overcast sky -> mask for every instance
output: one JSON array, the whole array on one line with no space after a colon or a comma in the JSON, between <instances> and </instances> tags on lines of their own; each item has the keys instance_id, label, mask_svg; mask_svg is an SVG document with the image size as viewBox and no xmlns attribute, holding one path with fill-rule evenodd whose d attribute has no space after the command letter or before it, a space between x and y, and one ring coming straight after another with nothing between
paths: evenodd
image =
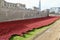
<instances>
[{"instance_id":1,"label":"overcast sky","mask_svg":"<svg viewBox=\"0 0 60 40\"><path fill-rule=\"evenodd\" d=\"M60 7L60 0L41 0L41 8L42 10L51 8L52 7ZM6 0L6 1L15 3L19 3L26 4L26 7L29 8L33 8L34 6L38 7L39 3L39 0Z\"/></svg>"}]
</instances>

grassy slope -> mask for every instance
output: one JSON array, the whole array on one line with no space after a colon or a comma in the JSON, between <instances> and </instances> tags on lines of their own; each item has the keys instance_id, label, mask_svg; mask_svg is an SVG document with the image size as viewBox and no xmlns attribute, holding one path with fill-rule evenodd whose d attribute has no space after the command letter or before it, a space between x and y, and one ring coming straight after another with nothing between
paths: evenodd
<instances>
[{"instance_id":1,"label":"grassy slope","mask_svg":"<svg viewBox=\"0 0 60 40\"><path fill-rule=\"evenodd\" d=\"M37 29L35 29L31 31L26 34L25 33L23 37L19 36L14 36L9 40L31 40L38 34L42 33L43 32L54 25L54 24L47 26ZM56 22L55 21L55 23L56 23Z\"/></svg>"}]
</instances>

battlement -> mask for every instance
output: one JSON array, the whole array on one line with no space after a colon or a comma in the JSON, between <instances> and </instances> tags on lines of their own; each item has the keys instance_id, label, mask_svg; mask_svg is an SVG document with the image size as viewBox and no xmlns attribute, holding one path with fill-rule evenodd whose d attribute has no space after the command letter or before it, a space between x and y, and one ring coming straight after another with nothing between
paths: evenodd
<instances>
[{"instance_id":1,"label":"battlement","mask_svg":"<svg viewBox=\"0 0 60 40\"><path fill-rule=\"evenodd\" d=\"M4 0L0 0L0 6L1 8L5 8L16 9L27 9L25 4L17 3L11 3ZM39 11L39 8L38 7L34 7L33 10Z\"/></svg>"},{"instance_id":2,"label":"battlement","mask_svg":"<svg viewBox=\"0 0 60 40\"><path fill-rule=\"evenodd\" d=\"M25 4L17 3L11 3L7 2L4 0L0 0L1 3L0 4L1 7L10 8L16 8L21 9L25 9Z\"/></svg>"}]
</instances>

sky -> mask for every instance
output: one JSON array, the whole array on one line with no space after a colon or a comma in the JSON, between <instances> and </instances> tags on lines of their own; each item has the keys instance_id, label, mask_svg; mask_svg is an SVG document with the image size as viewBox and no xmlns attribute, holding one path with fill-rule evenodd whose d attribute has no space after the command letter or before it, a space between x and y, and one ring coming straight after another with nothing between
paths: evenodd
<instances>
[{"instance_id":1,"label":"sky","mask_svg":"<svg viewBox=\"0 0 60 40\"><path fill-rule=\"evenodd\" d=\"M42 9L50 9L52 7L60 7L60 0L41 0L42 4L40 5L42 5Z\"/></svg>"},{"instance_id":2,"label":"sky","mask_svg":"<svg viewBox=\"0 0 60 40\"><path fill-rule=\"evenodd\" d=\"M52 7L60 7L60 0L40 0L41 2L41 10L48 9L50 9ZM34 6L38 7L39 5L39 0L5 0L8 2L16 3L20 3L25 4L27 8L33 8Z\"/></svg>"}]
</instances>

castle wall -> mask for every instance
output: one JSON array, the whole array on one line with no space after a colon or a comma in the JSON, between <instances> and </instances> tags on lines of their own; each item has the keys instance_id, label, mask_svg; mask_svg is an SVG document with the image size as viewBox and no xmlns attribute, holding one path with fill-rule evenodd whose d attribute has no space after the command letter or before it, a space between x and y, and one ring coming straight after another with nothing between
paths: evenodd
<instances>
[{"instance_id":1,"label":"castle wall","mask_svg":"<svg viewBox=\"0 0 60 40\"><path fill-rule=\"evenodd\" d=\"M35 18L39 18L49 16L49 11L47 10L40 12L39 11L35 9L36 10L27 9L26 10L25 5L21 4L18 4L10 3L0 0L1 1L3 2L0 4L0 22L6 21L19 20L30 19ZM1 6L1 4L2 4L2 5Z\"/></svg>"},{"instance_id":2,"label":"castle wall","mask_svg":"<svg viewBox=\"0 0 60 40\"><path fill-rule=\"evenodd\" d=\"M0 21L5 21L9 20L7 21L16 20L21 20L26 19L39 18L49 16L47 14L49 13L47 11L41 12L36 11L32 10L29 10L25 9L27 10L23 9L20 10L16 9L12 9L0 8Z\"/></svg>"},{"instance_id":3,"label":"castle wall","mask_svg":"<svg viewBox=\"0 0 60 40\"><path fill-rule=\"evenodd\" d=\"M4 1L3 2L1 6L4 8L4 7L7 8L11 8L14 9L12 8L17 9L25 9L25 4L17 3L11 3Z\"/></svg>"}]
</instances>

